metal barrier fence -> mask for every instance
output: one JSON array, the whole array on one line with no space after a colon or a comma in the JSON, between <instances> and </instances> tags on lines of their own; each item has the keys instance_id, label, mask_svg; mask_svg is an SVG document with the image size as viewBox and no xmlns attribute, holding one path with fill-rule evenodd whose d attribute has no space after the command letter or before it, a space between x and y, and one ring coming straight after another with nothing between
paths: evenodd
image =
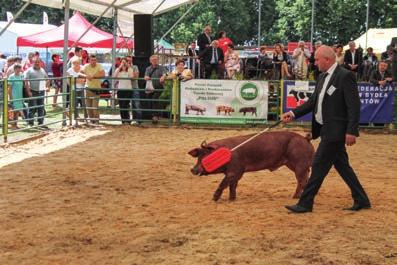
<instances>
[{"instance_id":1,"label":"metal barrier fence","mask_svg":"<svg viewBox=\"0 0 397 265\"><path fill-rule=\"evenodd\" d=\"M13 77L8 79L3 79L1 83L1 100L0 104L1 108L1 131L0 133L3 137L3 141L7 143L9 135L18 135L18 138L25 138L33 134L47 130L56 128L57 124L65 125L67 120L66 116L70 116L70 108L69 113L65 113L69 104L69 93L48 94L50 88L52 83L60 89L62 82L69 78L22 79ZM57 96L64 98L60 102L56 102ZM26 84L35 88L27 89ZM52 98L52 103L49 103L49 98ZM19 122L19 117L22 117L22 122ZM68 122L71 124L71 117ZM37 120L36 125L33 123ZM48 108L52 105L52 109Z\"/></svg>"},{"instance_id":2,"label":"metal barrier fence","mask_svg":"<svg viewBox=\"0 0 397 265\"><path fill-rule=\"evenodd\" d=\"M77 79L72 77L56 78L17 80L4 79L0 80L0 122L1 130L0 134L4 142L8 142L8 136L15 135L22 139L30 137L34 134L51 129L61 128L66 125L77 125L81 123L89 124L94 123L126 124L147 122L168 125L179 124L180 96L181 98L180 83L179 79L166 79L162 88L157 88L151 91L145 88L145 81L141 79L102 77L101 81L106 79L111 83L110 87L102 87L88 88L77 83ZM37 91L31 95L19 97L12 97L12 85L23 86L23 81L32 82L52 82L54 86L61 87L62 82L68 82L68 90L57 95L43 90ZM272 122L278 119L282 109L283 90L283 82L278 80L269 80L268 114L267 121ZM397 129L397 123L395 119L393 124L386 124L383 128ZM136 81L140 84L136 87L122 86L128 82ZM296 122L292 125L310 125L310 122ZM56 97L62 97L61 101L54 102ZM397 107L394 103L395 113L397 115ZM38 125L34 124L37 119ZM17 119L23 117L22 121ZM157 82L158 79L151 79ZM370 124L370 128L375 127Z\"/></svg>"},{"instance_id":3,"label":"metal barrier fence","mask_svg":"<svg viewBox=\"0 0 397 265\"><path fill-rule=\"evenodd\" d=\"M100 79L106 79L108 83L113 84L108 87L91 87L79 86L76 78L73 78L73 85L72 94L74 105L74 118L76 126L83 121L90 123L96 124L100 122L114 122L121 121L122 124L130 124L133 122L139 124L150 121L150 122L170 125L173 119L172 112L173 84L173 80L167 79L166 78L163 85L157 85L160 79L156 78L151 79L154 85L154 89L149 90L146 88L132 87L134 83L145 81L141 78L132 79L130 78L104 77ZM101 99L107 101L107 106L102 106L100 103ZM132 117L129 113L132 112Z\"/></svg>"}]
</instances>

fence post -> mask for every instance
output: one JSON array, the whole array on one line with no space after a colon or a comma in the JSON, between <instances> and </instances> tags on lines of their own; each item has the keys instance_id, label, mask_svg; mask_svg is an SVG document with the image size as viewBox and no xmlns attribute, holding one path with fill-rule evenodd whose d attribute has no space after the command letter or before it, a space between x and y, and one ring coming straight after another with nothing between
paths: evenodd
<instances>
[{"instance_id":1,"label":"fence post","mask_svg":"<svg viewBox=\"0 0 397 265\"><path fill-rule=\"evenodd\" d=\"M280 80L279 83L280 84L279 87L280 91L279 95L278 99L279 98L280 114L280 116L283 112L283 107L284 91L284 80Z\"/></svg>"},{"instance_id":2,"label":"fence post","mask_svg":"<svg viewBox=\"0 0 397 265\"><path fill-rule=\"evenodd\" d=\"M69 95L69 125L72 126L73 115L74 111L75 100L74 96L75 92L75 87L73 82L73 77L67 77L65 81L69 81L70 86Z\"/></svg>"},{"instance_id":3,"label":"fence post","mask_svg":"<svg viewBox=\"0 0 397 265\"><path fill-rule=\"evenodd\" d=\"M8 125L8 83L7 78L4 79L3 90L3 133L4 143L7 143Z\"/></svg>"},{"instance_id":4,"label":"fence post","mask_svg":"<svg viewBox=\"0 0 397 265\"><path fill-rule=\"evenodd\" d=\"M177 110L178 104L178 85L180 85L180 82L177 78L173 80L172 92L171 99L172 99L171 106L172 106L171 109L173 117L173 123L175 124L177 120L178 108Z\"/></svg>"}]
</instances>

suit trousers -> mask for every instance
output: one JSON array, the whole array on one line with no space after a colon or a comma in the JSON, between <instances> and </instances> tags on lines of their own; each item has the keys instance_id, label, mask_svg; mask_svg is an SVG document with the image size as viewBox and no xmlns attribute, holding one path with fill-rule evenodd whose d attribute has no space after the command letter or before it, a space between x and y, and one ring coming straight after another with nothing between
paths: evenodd
<instances>
[{"instance_id":1,"label":"suit trousers","mask_svg":"<svg viewBox=\"0 0 397 265\"><path fill-rule=\"evenodd\" d=\"M311 210L314 202L314 198L318 192L325 178L333 165L336 170L350 189L352 197L355 203L362 205L366 205L370 204L369 200L353 169L349 164L348 157L346 150L344 141L324 141L322 140L319 145L314 157L312 165L311 175L307 184L299 200L298 205L302 206Z\"/></svg>"}]
</instances>

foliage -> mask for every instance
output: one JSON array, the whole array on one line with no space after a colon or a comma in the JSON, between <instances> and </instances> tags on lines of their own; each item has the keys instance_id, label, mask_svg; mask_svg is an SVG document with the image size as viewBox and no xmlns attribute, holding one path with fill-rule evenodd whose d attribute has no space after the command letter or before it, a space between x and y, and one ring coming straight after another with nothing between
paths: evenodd
<instances>
[{"instance_id":1,"label":"foliage","mask_svg":"<svg viewBox=\"0 0 397 265\"><path fill-rule=\"evenodd\" d=\"M170 42L189 43L195 40L198 34L202 32L205 25L210 24L213 29L213 35L222 30L227 32L228 37L232 39L235 44L246 45L257 45L258 15L258 6L259 0L200 0L171 32L165 39ZM271 45L277 42L282 42L302 40L310 40L311 18L312 1L304 0L261 0L262 5L261 12L261 44ZM320 39L325 43L331 44L338 42L345 44L350 40L356 38L365 32L366 8L367 0L331 0L325 1L315 0L314 40ZM397 4L395 0L370 0L369 28L389 27L397 27ZM42 11L47 12L51 24L59 25L63 24L64 14L63 10L49 8L37 5L31 3L16 22L42 23ZM184 6L178 9L158 16L154 18L154 38L158 39L187 11L190 6ZM21 0L3 1L0 7L0 18L6 21L6 11L11 11L14 15L25 3ZM101 18L96 26L108 32L112 31L112 19ZM84 14L91 23L97 17Z\"/></svg>"}]
</instances>

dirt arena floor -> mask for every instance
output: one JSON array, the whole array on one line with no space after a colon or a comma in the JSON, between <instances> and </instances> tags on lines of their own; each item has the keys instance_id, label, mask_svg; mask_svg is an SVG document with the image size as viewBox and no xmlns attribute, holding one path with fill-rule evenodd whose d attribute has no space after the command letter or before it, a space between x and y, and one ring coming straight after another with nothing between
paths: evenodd
<instances>
[{"instance_id":1,"label":"dirt arena floor","mask_svg":"<svg viewBox=\"0 0 397 265\"><path fill-rule=\"evenodd\" d=\"M291 197L295 189L295 176L285 167L274 172L264 171L246 174L240 181L235 202L229 202L227 189L218 203L212 201L212 195L223 176L219 175L203 177L193 176L189 171L196 161L186 153L204 141L259 131L254 129L236 130L172 129L125 127L106 127L98 129L79 129L55 133L25 145L0 149L0 246L0 265L63 264L173 264L209 264L213 265L230 264L315 264L324 265L355 264L360 265L397 264L397 135L373 134L362 134L355 146L348 148L351 162L373 202L373 209L353 213L341 210L352 204L349 190L334 170L327 177L316 200L314 212L302 215L289 214L283 206L297 202Z\"/></svg>"}]
</instances>

